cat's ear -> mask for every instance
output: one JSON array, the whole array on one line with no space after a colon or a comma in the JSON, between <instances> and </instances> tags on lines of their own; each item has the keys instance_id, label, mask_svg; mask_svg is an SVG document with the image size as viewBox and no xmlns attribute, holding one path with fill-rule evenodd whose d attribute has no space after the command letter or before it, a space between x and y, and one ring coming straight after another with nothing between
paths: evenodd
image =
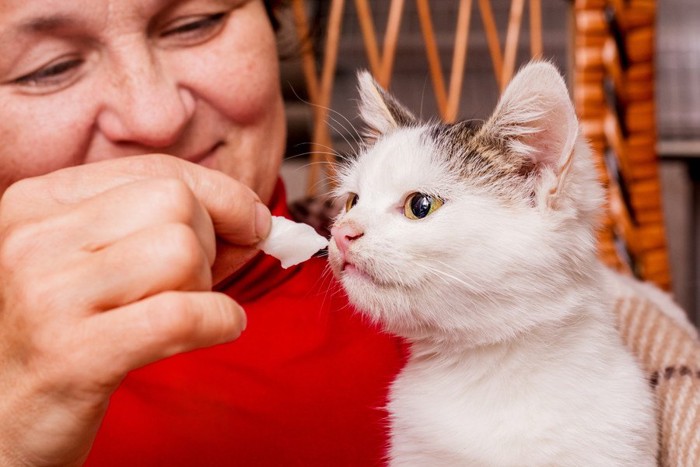
<instances>
[{"instance_id":1,"label":"cat's ear","mask_svg":"<svg viewBox=\"0 0 700 467\"><path fill-rule=\"evenodd\" d=\"M563 78L552 64L545 62L532 62L523 68L513 79L507 87L500 100L494 113L480 131L496 138L503 139L512 153L529 159L533 168L547 166L551 168L561 177L565 177L570 164L579 129L573 105Z\"/></svg>"},{"instance_id":2,"label":"cat's ear","mask_svg":"<svg viewBox=\"0 0 700 467\"><path fill-rule=\"evenodd\" d=\"M360 97L360 113L361 117L367 126L367 132L366 136L371 139L375 139L393 129L400 127L409 126L416 123L417 121L413 114L404 107L390 94L386 91L376 82L368 71L363 70L358 73L358 85Z\"/></svg>"}]
</instances>

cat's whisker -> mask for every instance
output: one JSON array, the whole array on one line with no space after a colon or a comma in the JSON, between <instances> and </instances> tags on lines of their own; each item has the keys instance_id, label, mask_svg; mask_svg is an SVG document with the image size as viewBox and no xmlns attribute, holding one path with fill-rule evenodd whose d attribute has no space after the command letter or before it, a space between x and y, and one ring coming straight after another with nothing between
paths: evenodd
<instances>
[{"instance_id":1,"label":"cat's whisker","mask_svg":"<svg viewBox=\"0 0 700 467\"><path fill-rule=\"evenodd\" d=\"M314 166L320 166L318 165L325 166L330 166L334 165L334 163L330 161L326 161L320 160L322 161L310 161L300 166L301 169L305 169Z\"/></svg>"},{"instance_id":2,"label":"cat's whisker","mask_svg":"<svg viewBox=\"0 0 700 467\"><path fill-rule=\"evenodd\" d=\"M361 140L360 134L357 129L351 121L344 115L338 111L330 107L321 105L314 103L302 98L296 91L297 90L292 89L295 96L299 101L311 107L314 107L319 109L323 109L329 112L328 118L342 127L353 139L359 145ZM334 114L338 116L347 122L352 131L351 131L332 116L330 116Z\"/></svg>"},{"instance_id":3,"label":"cat's whisker","mask_svg":"<svg viewBox=\"0 0 700 467\"><path fill-rule=\"evenodd\" d=\"M446 279L450 279L455 282L459 283L463 285L469 289L473 289L473 286L467 283L466 281L459 278L442 270L426 265L427 264L414 263L414 266L420 267L429 272L443 280L447 285L452 283Z\"/></svg>"},{"instance_id":4,"label":"cat's whisker","mask_svg":"<svg viewBox=\"0 0 700 467\"><path fill-rule=\"evenodd\" d=\"M493 304L497 304L495 298L481 289L481 287L461 271L450 265L442 261L437 260L433 258L424 257L424 259L438 262L439 265L451 270L457 274L451 274L443 270L424 263L415 262L414 265L419 266L441 277L446 283L450 283L444 278L448 278L462 285L472 294Z\"/></svg>"},{"instance_id":5,"label":"cat's whisker","mask_svg":"<svg viewBox=\"0 0 700 467\"><path fill-rule=\"evenodd\" d=\"M334 149L333 147L317 143L316 145L321 148L326 149L330 152L324 153L326 154L330 154L335 155L336 159L340 160L344 162L351 162L352 160L349 156L341 153ZM320 154L321 152L316 151ZM356 156L356 153L352 153L355 154Z\"/></svg>"},{"instance_id":6,"label":"cat's whisker","mask_svg":"<svg viewBox=\"0 0 700 467\"><path fill-rule=\"evenodd\" d=\"M341 291L339 287L330 287L333 280L333 276L332 271L328 262L326 262L320 276L318 280L322 282L325 281L326 283L324 295L321 306L321 309L323 309L326 302L330 297L331 299L337 296Z\"/></svg>"},{"instance_id":7,"label":"cat's whisker","mask_svg":"<svg viewBox=\"0 0 700 467\"><path fill-rule=\"evenodd\" d=\"M340 122L334 118L330 116L327 117L338 126L344 130L344 132L342 132L330 125L335 131L338 135L339 134L348 145L350 147L356 147L361 145L361 141ZM350 142L344 134L349 134L353 141L353 143Z\"/></svg>"},{"instance_id":8,"label":"cat's whisker","mask_svg":"<svg viewBox=\"0 0 700 467\"><path fill-rule=\"evenodd\" d=\"M340 125L345 129L348 134L350 134L353 139L357 145L360 145L362 140L360 133L355 126L346 116L334 109L328 108L331 113L337 115L344 120L349 126L352 131L350 131L343 125L337 120L329 115L329 118Z\"/></svg>"},{"instance_id":9,"label":"cat's whisker","mask_svg":"<svg viewBox=\"0 0 700 467\"><path fill-rule=\"evenodd\" d=\"M335 157L340 157L338 153L326 151L307 151L307 152L296 154L294 156L286 158L286 160L291 160L316 154L320 154L331 155ZM329 164L331 164L334 162L328 161L318 161L321 162Z\"/></svg>"}]
</instances>

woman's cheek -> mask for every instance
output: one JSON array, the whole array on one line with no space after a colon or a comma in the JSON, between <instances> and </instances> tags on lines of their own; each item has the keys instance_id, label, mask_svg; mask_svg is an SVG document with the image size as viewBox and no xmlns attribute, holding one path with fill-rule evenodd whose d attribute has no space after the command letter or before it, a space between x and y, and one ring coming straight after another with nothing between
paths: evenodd
<instances>
[{"instance_id":1,"label":"woman's cheek","mask_svg":"<svg viewBox=\"0 0 700 467\"><path fill-rule=\"evenodd\" d=\"M8 98L2 113L8 117L0 124L0 139L3 143L0 147L0 189L4 191L6 186L22 178L41 175L66 167L84 163L85 149L89 143L91 127L90 119L94 112L80 100L72 99L70 91L50 96L16 96Z\"/></svg>"},{"instance_id":2,"label":"woman's cheek","mask_svg":"<svg viewBox=\"0 0 700 467\"><path fill-rule=\"evenodd\" d=\"M213 105L220 106L222 111L232 120L243 125L253 123L268 116L270 109L281 97L278 72L276 58L271 60L265 60L263 55L256 57L242 57L234 63L225 63L216 78L218 81L208 87L219 95L212 100ZM233 77L233 79L226 79L226 77Z\"/></svg>"},{"instance_id":3,"label":"woman's cheek","mask_svg":"<svg viewBox=\"0 0 700 467\"><path fill-rule=\"evenodd\" d=\"M267 117L271 107L281 99L278 58L276 38L263 11L253 15L254 9L262 7L253 2L234 13L226 29L220 38L210 45L206 56L207 74L199 77L207 82L207 86L203 86L204 92L216 93L210 100L214 106L218 106L231 120L244 124L249 124ZM194 58L202 60L202 55ZM201 66L193 69L202 69Z\"/></svg>"}]
</instances>

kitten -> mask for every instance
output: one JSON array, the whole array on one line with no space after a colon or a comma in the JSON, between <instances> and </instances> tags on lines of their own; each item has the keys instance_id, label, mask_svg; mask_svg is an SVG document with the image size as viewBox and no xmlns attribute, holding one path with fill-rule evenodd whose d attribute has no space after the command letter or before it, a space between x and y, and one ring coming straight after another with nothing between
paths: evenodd
<instances>
[{"instance_id":1,"label":"kitten","mask_svg":"<svg viewBox=\"0 0 700 467\"><path fill-rule=\"evenodd\" d=\"M492 116L484 124L468 121L448 125L421 123L365 73L360 75L361 115L370 128L371 144L340 174L339 195L347 197L346 206L334 223L329 250L330 264L355 306L390 332L406 338L410 345L410 360L392 385L389 406L391 432L390 465L440 466L656 466L656 429L654 401L648 382L616 332L602 267L597 258L594 231L604 195L588 147L578 135L578 123L563 79L550 63L532 63L523 69L509 85Z\"/></svg>"}]
</instances>

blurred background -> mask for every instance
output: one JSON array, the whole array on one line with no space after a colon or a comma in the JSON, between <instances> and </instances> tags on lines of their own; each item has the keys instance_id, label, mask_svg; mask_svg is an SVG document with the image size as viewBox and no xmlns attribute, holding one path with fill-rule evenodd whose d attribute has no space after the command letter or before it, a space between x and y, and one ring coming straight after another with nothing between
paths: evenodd
<instances>
[{"instance_id":1,"label":"blurred background","mask_svg":"<svg viewBox=\"0 0 700 467\"><path fill-rule=\"evenodd\" d=\"M700 148L700 0L650 1L655 6L654 67L656 151L659 163L665 231L671 275L671 292L696 324L700 321ZM282 87L286 102L289 130L287 154L282 172L291 200L300 199L307 195L314 116L304 77L299 43L291 10L282 17L281 44L282 64ZM356 7L351 0L347 0L344 10L331 98L329 120L334 151L350 153L361 124L356 117L356 69L369 67ZM428 119L438 117L438 108L427 64L424 44L415 1L407 0L403 10L390 89L395 96L416 114ZM458 115L458 119L485 118L494 109L499 93L483 23L474 8L472 13L465 70ZM574 33L574 2L563 0L541 0L543 57L555 62L573 87ZM446 79L450 73L459 0L430 0L430 4L435 36ZM319 62L323 60L323 45L328 34L327 25L331 1L317 0L306 2L309 24L308 39ZM380 47L389 12L390 1L369 1ZM492 0L490 4L501 39L506 37L511 0ZM529 59L528 12L525 8L517 56L518 66Z\"/></svg>"}]
</instances>

